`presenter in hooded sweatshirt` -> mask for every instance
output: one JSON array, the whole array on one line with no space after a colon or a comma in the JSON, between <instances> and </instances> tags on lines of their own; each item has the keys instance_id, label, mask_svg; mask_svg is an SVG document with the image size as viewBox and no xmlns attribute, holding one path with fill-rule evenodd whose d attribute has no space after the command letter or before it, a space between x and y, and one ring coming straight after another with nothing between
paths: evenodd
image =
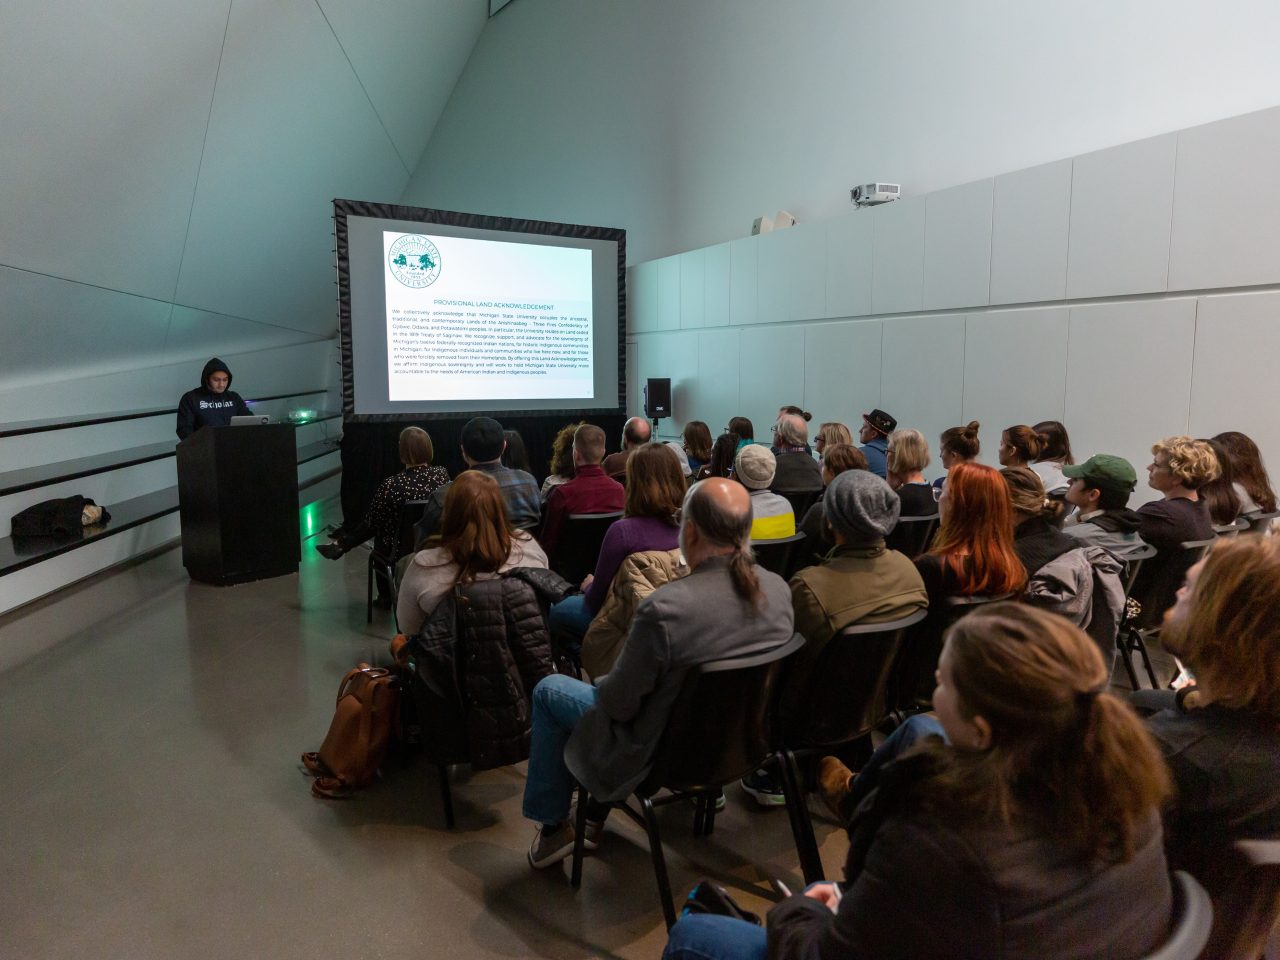
<instances>
[{"instance_id":1,"label":"presenter in hooded sweatshirt","mask_svg":"<svg viewBox=\"0 0 1280 960\"><path fill-rule=\"evenodd\" d=\"M232 377L228 366L216 357L209 360L203 369L200 386L184 394L179 403L176 432L180 440L185 439L199 429L206 426L228 426L233 416L249 415L253 413L239 394L229 389Z\"/></svg>"}]
</instances>

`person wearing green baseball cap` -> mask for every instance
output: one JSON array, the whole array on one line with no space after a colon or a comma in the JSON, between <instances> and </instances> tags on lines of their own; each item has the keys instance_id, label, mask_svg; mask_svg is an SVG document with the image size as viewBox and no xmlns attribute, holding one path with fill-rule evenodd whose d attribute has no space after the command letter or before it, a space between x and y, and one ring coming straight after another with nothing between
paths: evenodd
<instances>
[{"instance_id":1,"label":"person wearing green baseball cap","mask_svg":"<svg viewBox=\"0 0 1280 960\"><path fill-rule=\"evenodd\" d=\"M1097 453L1082 464L1066 464L1061 468L1063 475L1071 481L1065 496L1067 502L1077 507L1077 512L1064 523L1063 532L1102 547L1121 557L1144 545L1138 534L1141 518L1137 512L1126 507L1137 482L1136 471L1130 462L1120 456Z\"/></svg>"}]
</instances>

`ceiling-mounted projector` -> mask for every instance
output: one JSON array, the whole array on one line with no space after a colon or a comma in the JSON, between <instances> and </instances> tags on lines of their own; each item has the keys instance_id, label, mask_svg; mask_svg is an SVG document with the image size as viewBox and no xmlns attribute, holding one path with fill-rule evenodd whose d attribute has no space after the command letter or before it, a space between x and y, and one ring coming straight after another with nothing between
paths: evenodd
<instances>
[{"instance_id":1,"label":"ceiling-mounted projector","mask_svg":"<svg viewBox=\"0 0 1280 960\"><path fill-rule=\"evenodd\" d=\"M852 188L851 193L851 199L854 204L861 206L879 204L899 199L901 194L901 188L899 184L887 183L870 183Z\"/></svg>"}]
</instances>

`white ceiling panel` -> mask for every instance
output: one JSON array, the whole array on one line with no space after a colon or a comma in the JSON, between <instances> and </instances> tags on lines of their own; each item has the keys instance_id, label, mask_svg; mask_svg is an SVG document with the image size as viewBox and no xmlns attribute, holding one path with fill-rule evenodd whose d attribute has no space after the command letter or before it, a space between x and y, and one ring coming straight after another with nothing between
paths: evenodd
<instances>
[{"instance_id":1,"label":"white ceiling panel","mask_svg":"<svg viewBox=\"0 0 1280 960\"><path fill-rule=\"evenodd\" d=\"M4 303L4 320L0 324L0 392L52 379L61 380L147 365L148 357L158 364L162 357L170 310L168 303L0 266L0 303Z\"/></svg>"},{"instance_id":2,"label":"white ceiling panel","mask_svg":"<svg viewBox=\"0 0 1280 960\"><path fill-rule=\"evenodd\" d=\"M336 324L331 218L333 197L395 201L409 177L320 10L309 0L240 1L231 14L177 297L179 304L317 333L331 333Z\"/></svg>"},{"instance_id":3,"label":"white ceiling panel","mask_svg":"<svg viewBox=\"0 0 1280 960\"><path fill-rule=\"evenodd\" d=\"M59 6L33 0L6 0L0 7L0 186L0 263L156 298L172 297L230 0L139 0Z\"/></svg>"},{"instance_id":4,"label":"white ceiling panel","mask_svg":"<svg viewBox=\"0 0 1280 960\"><path fill-rule=\"evenodd\" d=\"M386 0L373 4L356 0L318 0L321 7L391 137L409 173L414 170L487 19L484 0Z\"/></svg>"}]
</instances>

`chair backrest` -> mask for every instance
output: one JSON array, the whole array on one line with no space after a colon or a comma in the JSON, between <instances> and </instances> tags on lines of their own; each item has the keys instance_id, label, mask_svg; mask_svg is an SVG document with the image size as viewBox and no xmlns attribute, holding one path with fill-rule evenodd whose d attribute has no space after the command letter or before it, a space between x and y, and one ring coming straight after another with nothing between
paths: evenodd
<instances>
[{"instance_id":1,"label":"chair backrest","mask_svg":"<svg viewBox=\"0 0 1280 960\"><path fill-rule=\"evenodd\" d=\"M621 511L597 514L571 514L563 523L553 556L549 558L551 568L576 585L595 569L602 542L609 527L624 515Z\"/></svg>"},{"instance_id":2,"label":"chair backrest","mask_svg":"<svg viewBox=\"0 0 1280 960\"><path fill-rule=\"evenodd\" d=\"M421 518L427 504L427 500L412 500L401 503L398 513L398 537L395 557L389 559L393 561L415 551L416 547L416 537L414 527Z\"/></svg>"},{"instance_id":3,"label":"chair backrest","mask_svg":"<svg viewBox=\"0 0 1280 960\"><path fill-rule=\"evenodd\" d=\"M1269 936L1280 921L1280 840L1242 840L1234 843L1229 851L1215 862L1214 878L1222 880L1221 886L1211 883L1214 894L1213 928L1208 947L1203 954L1205 960L1255 960L1262 956Z\"/></svg>"},{"instance_id":4,"label":"chair backrest","mask_svg":"<svg viewBox=\"0 0 1280 960\"><path fill-rule=\"evenodd\" d=\"M1123 582L1126 598L1130 595L1135 580L1145 561L1156 555L1156 549L1148 544L1143 544L1142 546L1124 554L1121 558L1126 564L1126 569L1123 578Z\"/></svg>"},{"instance_id":5,"label":"chair backrest","mask_svg":"<svg viewBox=\"0 0 1280 960\"><path fill-rule=\"evenodd\" d=\"M763 652L703 663L688 670L655 754L653 768L639 792L651 793L662 787L691 791L719 786L740 778L762 764L774 750L773 704L783 663L806 642L797 632L786 643Z\"/></svg>"},{"instance_id":6,"label":"chair backrest","mask_svg":"<svg viewBox=\"0 0 1280 960\"><path fill-rule=\"evenodd\" d=\"M1183 871L1176 871L1173 876L1174 911L1173 926L1168 938L1158 949L1144 956L1141 960L1196 960L1208 941L1214 918L1214 909L1208 893L1191 875Z\"/></svg>"},{"instance_id":7,"label":"chair backrest","mask_svg":"<svg viewBox=\"0 0 1280 960\"><path fill-rule=\"evenodd\" d=\"M804 532L798 532L790 537L771 540L752 540L751 547L760 566L785 578L790 576L793 556L799 555L800 549L799 544L806 539Z\"/></svg>"},{"instance_id":8,"label":"chair backrest","mask_svg":"<svg viewBox=\"0 0 1280 960\"><path fill-rule=\"evenodd\" d=\"M945 597L931 615L908 631L903 642L903 651L894 670L895 675L892 682L892 705L899 709L907 709L929 700L934 688L934 677L946 632L959 619L983 605L1013 598L1013 593L997 595L961 595Z\"/></svg>"},{"instance_id":9,"label":"chair backrest","mask_svg":"<svg viewBox=\"0 0 1280 960\"><path fill-rule=\"evenodd\" d=\"M798 520L803 517L809 508L823 493L822 489L795 491L778 491L779 494L789 501L795 516Z\"/></svg>"},{"instance_id":10,"label":"chair backrest","mask_svg":"<svg viewBox=\"0 0 1280 960\"><path fill-rule=\"evenodd\" d=\"M887 547L900 552L913 559L924 553L939 524L939 514L935 513L927 516L909 517L900 517L896 526L885 538Z\"/></svg>"},{"instance_id":11,"label":"chair backrest","mask_svg":"<svg viewBox=\"0 0 1280 960\"><path fill-rule=\"evenodd\" d=\"M1274 511L1268 512L1259 511L1245 514L1240 518L1248 522L1250 530L1255 533L1265 534L1271 526L1273 520L1280 516L1280 511Z\"/></svg>"},{"instance_id":12,"label":"chair backrest","mask_svg":"<svg viewBox=\"0 0 1280 960\"><path fill-rule=\"evenodd\" d=\"M890 706L888 699L892 671L907 630L927 617L928 610L923 608L907 616L892 621L848 626L836 633L823 650L812 670L807 673L808 683L799 702L804 703L805 717L797 722L796 729L783 731L786 747L797 748L836 745L854 740L870 732L887 716Z\"/></svg>"}]
</instances>

